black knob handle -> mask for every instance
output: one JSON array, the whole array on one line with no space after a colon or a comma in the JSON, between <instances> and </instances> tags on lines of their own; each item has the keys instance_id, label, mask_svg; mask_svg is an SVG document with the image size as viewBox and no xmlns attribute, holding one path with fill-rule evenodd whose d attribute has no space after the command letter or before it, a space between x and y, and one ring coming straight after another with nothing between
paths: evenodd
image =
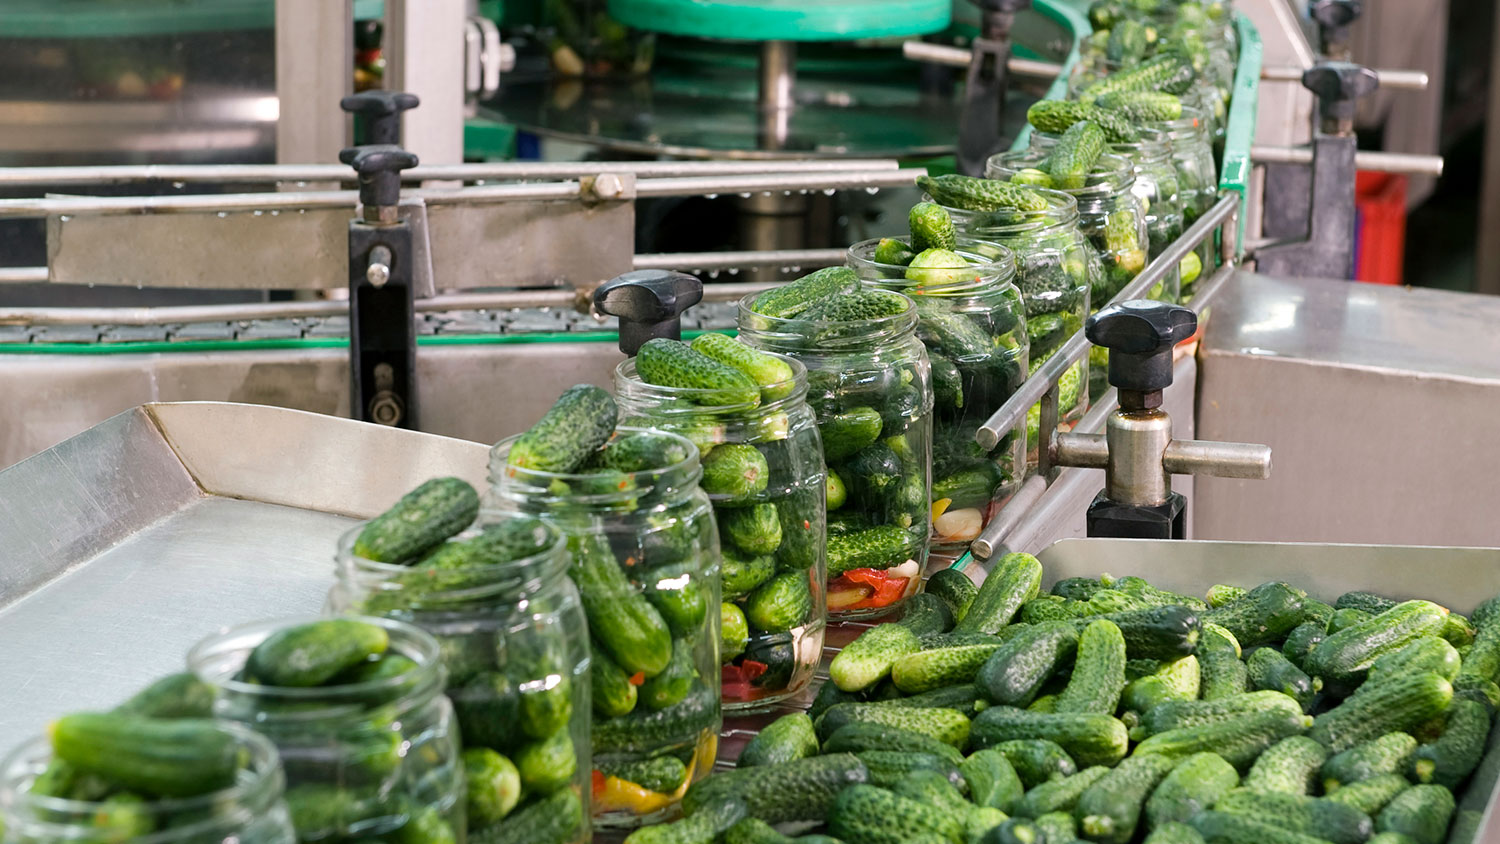
<instances>
[{"instance_id":1,"label":"black knob handle","mask_svg":"<svg viewBox=\"0 0 1500 844\"><path fill-rule=\"evenodd\" d=\"M395 206L398 202L401 182L400 171L418 166L418 156L393 144L354 147L341 150L339 157L341 162L352 166L359 175L360 200L367 208Z\"/></svg>"},{"instance_id":2,"label":"black knob handle","mask_svg":"<svg viewBox=\"0 0 1500 844\"><path fill-rule=\"evenodd\" d=\"M623 274L605 283L595 290L593 300L597 311L619 317L619 347L626 355L634 355L646 341L656 338L681 339L681 314L702 299L704 285L698 278L683 273L661 270L641 270Z\"/></svg>"},{"instance_id":3,"label":"black knob handle","mask_svg":"<svg viewBox=\"0 0 1500 844\"><path fill-rule=\"evenodd\" d=\"M1320 114L1324 120L1345 123L1351 122L1354 118L1357 99L1376 90L1378 86L1378 76L1370 69L1354 63L1339 61L1326 61L1304 71L1302 85L1316 95L1319 100Z\"/></svg>"},{"instance_id":4,"label":"black knob handle","mask_svg":"<svg viewBox=\"0 0 1500 844\"><path fill-rule=\"evenodd\" d=\"M401 112L419 106L419 98L414 94L381 90L370 90L343 97L340 101L341 108L349 113L366 117L366 143L373 145L397 144L400 140Z\"/></svg>"},{"instance_id":5,"label":"black knob handle","mask_svg":"<svg viewBox=\"0 0 1500 844\"><path fill-rule=\"evenodd\" d=\"M1348 26L1361 15L1362 7L1360 0L1312 0L1308 4L1308 16L1324 28L1339 28Z\"/></svg>"},{"instance_id":6,"label":"black knob handle","mask_svg":"<svg viewBox=\"0 0 1500 844\"><path fill-rule=\"evenodd\" d=\"M1196 333L1197 315L1188 308L1150 300L1132 300L1107 307L1090 317L1085 324L1085 335L1092 343L1109 349L1109 383L1121 391L1156 392L1163 390L1173 382L1172 348Z\"/></svg>"}]
</instances>

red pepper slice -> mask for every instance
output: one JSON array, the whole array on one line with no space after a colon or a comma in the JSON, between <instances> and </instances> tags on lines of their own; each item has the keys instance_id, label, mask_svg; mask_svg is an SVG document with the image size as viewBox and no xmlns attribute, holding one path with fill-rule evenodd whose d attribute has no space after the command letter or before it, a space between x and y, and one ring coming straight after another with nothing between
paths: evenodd
<instances>
[{"instance_id":1,"label":"red pepper slice","mask_svg":"<svg viewBox=\"0 0 1500 844\"><path fill-rule=\"evenodd\" d=\"M600 771L596 769L592 771L591 780L591 793L595 795L600 795L604 791L606 784L606 779L604 774Z\"/></svg>"},{"instance_id":2,"label":"red pepper slice","mask_svg":"<svg viewBox=\"0 0 1500 844\"><path fill-rule=\"evenodd\" d=\"M628 683L634 686L639 686L643 685L645 681L645 677L643 672L638 672L628 678Z\"/></svg>"},{"instance_id":3,"label":"red pepper slice","mask_svg":"<svg viewBox=\"0 0 1500 844\"><path fill-rule=\"evenodd\" d=\"M884 570L861 568L846 572L830 586L830 590L836 589L841 581L871 587L874 591L870 596L863 600L848 606L847 609L881 608L890 605L903 598L910 580L906 577L887 575Z\"/></svg>"}]
</instances>

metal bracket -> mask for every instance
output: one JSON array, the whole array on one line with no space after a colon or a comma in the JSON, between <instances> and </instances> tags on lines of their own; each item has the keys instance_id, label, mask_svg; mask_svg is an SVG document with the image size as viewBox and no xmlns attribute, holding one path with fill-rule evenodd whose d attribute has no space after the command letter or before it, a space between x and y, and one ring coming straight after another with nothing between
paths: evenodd
<instances>
[{"instance_id":1,"label":"metal bracket","mask_svg":"<svg viewBox=\"0 0 1500 844\"><path fill-rule=\"evenodd\" d=\"M415 336L412 258L414 254L412 231L406 220L379 226L356 218L349 223L349 288L351 411L352 417L389 426L416 429L418 422L415 382Z\"/></svg>"},{"instance_id":2,"label":"metal bracket","mask_svg":"<svg viewBox=\"0 0 1500 844\"><path fill-rule=\"evenodd\" d=\"M1000 131L1006 91L1007 63L1011 50L1009 39L976 38L972 43L971 59L968 68L960 122L956 158L958 171L965 175L982 176L988 158L999 151L1003 144Z\"/></svg>"}]
</instances>

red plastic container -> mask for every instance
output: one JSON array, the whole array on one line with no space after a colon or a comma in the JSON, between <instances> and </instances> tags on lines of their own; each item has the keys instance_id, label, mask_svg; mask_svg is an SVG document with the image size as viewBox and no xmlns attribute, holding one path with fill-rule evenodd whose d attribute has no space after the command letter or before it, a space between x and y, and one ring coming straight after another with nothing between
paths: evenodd
<instances>
[{"instance_id":1,"label":"red plastic container","mask_svg":"<svg viewBox=\"0 0 1500 844\"><path fill-rule=\"evenodd\" d=\"M1367 171L1358 171L1356 186L1356 249L1355 276L1357 280L1379 284L1398 285L1402 283L1406 211L1407 176Z\"/></svg>"}]
</instances>

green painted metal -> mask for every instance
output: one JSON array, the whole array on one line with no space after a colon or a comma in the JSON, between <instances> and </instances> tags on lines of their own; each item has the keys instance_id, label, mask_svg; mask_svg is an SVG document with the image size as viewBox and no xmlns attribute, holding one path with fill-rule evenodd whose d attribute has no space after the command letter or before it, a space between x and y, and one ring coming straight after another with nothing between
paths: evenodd
<instances>
[{"instance_id":1,"label":"green painted metal","mask_svg":"<svg viewBox=\"0 0 1500 844\"><path fill-rule=\"evenodd\" d=\"M130 0L126 2L102 2L98 0L2 0L0 4L0 37L24 39L72 39L164 36L195 33L270 29L274 27L274 0ZM354 0L355 20L369 20L383 17L384 0Z\"/></svg>"},{"instance_id":2,"label":"green painted metal","mask_svg":"<svg viewBox=\"0 0 1500 844\"><path fill-rule=\"evenodd\" d=\"M510 160L514 158L517 129L514 125L476 117L466 119L464 129L464 158L468 161L483 161Z\"/></svg>"},{"instance_id":3,"label":"green painted metal","mask_svg":"<svg viewBox=\"0 0 1500 844\"><path fill-rule=\"evenodd\" d=\"M1250 149L1254 139L1258 106L1258 85L1263 59L1263 44L1257 29L1245 15L1236 13L1236 22L1239 44L1239 58L1234 79L1220 175L1220 190L1238 192L1241 200L1236 243L1242 256L1245 242L1244 235L1248 204L1248 187L1252 168Z\"/></svg>"},{"instance_id":4,"label":"green painted metal","mask_svg":"<svg viewBox=\"0 0 1500 844\"><path fill-rule=\"evenodd\" d=\"M951 21L951 0L610 0L608 12L623 23L643 30L691 37L754 41L823 41L923 35L944 29Z\"/></svg>"}]
</instances>

